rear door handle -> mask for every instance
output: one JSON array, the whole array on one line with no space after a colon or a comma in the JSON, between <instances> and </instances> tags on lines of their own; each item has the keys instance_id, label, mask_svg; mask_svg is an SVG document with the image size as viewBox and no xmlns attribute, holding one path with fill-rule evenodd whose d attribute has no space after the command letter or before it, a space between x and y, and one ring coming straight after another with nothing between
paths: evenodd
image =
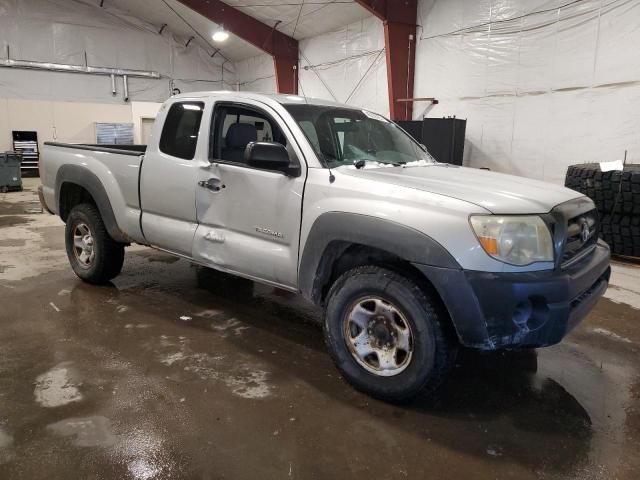
<instances>
[{"instance_id":1,"label":"rear door handle","mask_svg":"<svg viewBox=\"0 0 640 480\"><path fill-rule=\"evenodd\" d=\"M226 185L222 184L221 180L213 177L205 181L204 180L197 182L200 187L206 188L212 191L217 192L221 190L222 189L226 188Z\"/></svg>"}]
</instances>

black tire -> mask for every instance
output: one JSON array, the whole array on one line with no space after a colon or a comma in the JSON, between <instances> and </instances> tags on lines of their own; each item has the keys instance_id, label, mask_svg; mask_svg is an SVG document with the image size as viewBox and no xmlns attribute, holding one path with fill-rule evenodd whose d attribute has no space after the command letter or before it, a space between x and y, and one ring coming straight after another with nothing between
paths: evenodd
<instances>
[{"instance_id":1,"label":"black tire","mask_svg":"<svg viewBox=\"0 0 640 480\"><path fill-rule=\"evenodd\" d=\"M610 246L612 253L619 255L640 257L640 215L606 215L601 218L601 236Z\"/></svg>"},{"instance_id":2,"label":"black tire","mask_svg":"<svg viewBox=\"0 0 640 480\"><path fill-rule=\"evenodd\" d=\"M442 383L455 361L457 350L457 341L447 328L449 324L447 315L431 297L413 281L391 270L373 266L364 266L352 269L335 281L328 294L324 319L325 340L331 355L339 370L347 381L357 389L374 397L391 402L405 401L421 393L433 391ZM412 345L413 350L407 366L399 373L392 376L380 376L362 366L351 352L344 328L347 316L355 302L373 295L397 308L410 326L413 338Z\"/></svg>"},{"instance_id":3,"label":"black tire","mask_svg":"<svg viewBox=\"0 0 640 480\"><path fill-rule=\"evenodd\" d=\"M73 207L66 221L65 240L67 255L72 268L78 277L87 283L96 284L102 284L106 283L115 277L121 272L124 261L124 245L115 241L109 236L101 217L96 207L90 204L81 204ZM74 233L78 232L77 228L84 226L89 228L94 254L92 260L85 263L81 261L74 243Z\"/></svg>"},{"instance_id":4,"label":"black tire","mask_svg":"<svg viewBox=\"0 0 640 480\"><path fill-rule=\"evenodd\" d=\"M565 179L565 186L575 190L587 196L593 200L601 216L607 214L640 214L640 165L633 164L625 166L623 171L616 171L602 172L598 163L575 165L568 167Z\"/></svg>"},{"instance_id":5,"label":"black tire","mask_svg":"<svg viewBox=\"0 0 640 480\"><path fill-rule=\"evenodd\" d=\"M640 256L640 165L633 164L625 166L623 171L602 172L598 163L569 166L564 185L589 197L594 201L600 217L600 237L610 245L613 254L629 256Z\"/></svg>"}]
</instances>

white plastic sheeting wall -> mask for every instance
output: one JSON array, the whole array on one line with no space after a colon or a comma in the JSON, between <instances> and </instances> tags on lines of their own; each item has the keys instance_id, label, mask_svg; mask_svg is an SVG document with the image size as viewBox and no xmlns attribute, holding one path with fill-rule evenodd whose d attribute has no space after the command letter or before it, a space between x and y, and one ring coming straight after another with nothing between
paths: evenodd
<instances>
[{"instance_id":1,"label":"white plastic sheeting wall","mask_svg":"<svg viewBox=\"0 0 640 480\"><path fill-rule=\"evenodd\" d=\"M322 98L363 107L384 114L388 114L387 74L384 47L384 35L382 22L376 18L372 17L349 25L343 29L300 41L300 56L299 91L307 96Z\"/></svg>"},{"instance_id":2,"label":"white plastic sheeting wall","mask_svg":"<svg viewBox=\"0 0 640 480\"><path fill-rule=\"evenodd\" d=\"M273 93L277 91L275 71L272 55L264 54L239 61L235 63L235 70L237 74L238 82L237 87L239 90L256 92Z\"/></svg>"},{"instance_id":3,"label":"white plastic sheeting wall","mask_svg":"<svg viewBox=\"0 0 640 480\"><path fill-rule=\"evenodd\" d=\"M237 82L232 64L226 63L224 75L220 57L212 58L194 42L185 48L186 39L174 38L169 30L159 35L156 26L150 25L110 7L106 1L104 9L98 7L99 2L85 2L77 0L0 0L0 58L4 58L9 44L12 59L83 65L85 61L92 66L158 71L163 76L160 80L136 78L129 78L129 92L131 100L150 101L164 101L170 94L169 82L173 79L181 91L228 89ZM0 68L0 98L15 98L122 103L122 80L118 79L118 95L112 98L110 77L101 76Z\"/></svg>"},{"instance_id":4,"label":"white plastic sheeting wall","mask_svg":"<svg viewBox=\"0 0 640 480\"><path fill-rule=\"evenodd\" d=\"M428 113L430 117L454 115L467 119L465 164L561 183L568 165L585 162L607 161L622 158L626 148L629 152L629 161L640 162L640 64L638 53L640 42L640 3L636 0L550 0L422 0L419 5L419 35L414 96L436 97L441 102ZM418 118L426 105L417 104L413 117Z\"/></svg>"},{"instance_id":5,"label":"white plastic sheeting wall","mask_svg":"<svg viewBox=\"0 0 640 480\"><path fill-rule=\"evenodd\" d=\"M441 102L427 114L433 117L453 115L468 119L465 164L562 183L567 164L618 159L627 148L630 162L640 162L640 62L637 54L640 43L640 0L420 0L414 96L436 97ZM162 80L130 79L131 100L162 101L168 97L170 78L182 92L207 89L236 89L272 92L276 90L273 60L266 54L223 66L218 56L212 59L194 43L187 48L167 31L160 37L154 27L109 8L101 9L78 0L0 0L0 47L10 44L12 57L18 59L83 64L85 51L89 65L160 71ZM388 114L388 96L382 21L371 17L330 33L300 41L300 94L353 104ZM121 103L121 80L117 97L111 97L109 77L16 70L0 68L0 98L18 98ZM427 105L416 103L413 116L418 119Z\"/></svg>"},{"instance_id":6,"label":"white plastic sheeting wall","mask_svg":"<svg viewBox=\"0 0 640 480\"><path fill-rule=\"evenodd\" d=\"M300 41L299 93L309 97L321 98L368 108L388 115L387 84L383 29L382 22L373 17L353 23L339 30ZM273 62L270 56L262 55L236 63L235 68L238 74L239 88L243 90L274 92L276 88Z\"/></svg>"}]
</instances>

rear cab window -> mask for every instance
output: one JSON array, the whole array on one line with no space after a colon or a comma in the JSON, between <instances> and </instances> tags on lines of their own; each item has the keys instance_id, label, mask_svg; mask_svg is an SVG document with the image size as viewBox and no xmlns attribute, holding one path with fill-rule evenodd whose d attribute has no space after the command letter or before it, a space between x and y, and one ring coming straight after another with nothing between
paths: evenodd
<instances>
[{"instance_id":1,"label":"rear cab window","mask_svg":"<svg viewBox=\"0 0 640 480\"><path fill-rule=\"evenodd\" d=\"M165 119L159 144L160 151L171 156L187 160L193 159L195 154L204 106L203 102L188 101L174 103L170 108Z\"/></svg>"}]
</instances>

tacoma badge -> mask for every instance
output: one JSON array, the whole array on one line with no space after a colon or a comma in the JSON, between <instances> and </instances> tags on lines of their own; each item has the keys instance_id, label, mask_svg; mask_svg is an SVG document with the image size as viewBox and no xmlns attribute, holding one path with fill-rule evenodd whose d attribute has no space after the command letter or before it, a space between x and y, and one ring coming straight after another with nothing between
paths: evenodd
<instances>
[{"instance_id":1,"label":"tacoma badge","mask_svg":"<svg viewBox=\"0 0 640 480\"><path fill-rule=\"evenodd\" d=\"M277 232L267 228L256 226L255 228L257 232L279 238L283 238L283 234L279 232Z\"/></svg>"}]
</instances>

